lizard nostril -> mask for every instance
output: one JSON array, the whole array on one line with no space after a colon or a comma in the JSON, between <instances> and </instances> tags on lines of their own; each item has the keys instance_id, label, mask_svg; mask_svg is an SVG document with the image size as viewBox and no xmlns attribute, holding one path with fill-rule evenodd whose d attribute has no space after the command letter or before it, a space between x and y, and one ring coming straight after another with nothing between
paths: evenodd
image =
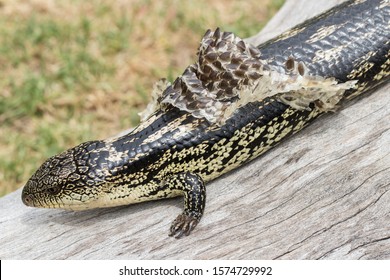
<instances>
[{"instance_id":1,"label":"lizard nostril","mask_svg":"<svg viewBox=\"0 0 390 280\"><path fill-rule=\"evenodd\" d=\"M32 196L33 195L29 194L22 193L22 200L24 204L28 206L32 206L33 201Z\"/></svg>"}]
</instances>

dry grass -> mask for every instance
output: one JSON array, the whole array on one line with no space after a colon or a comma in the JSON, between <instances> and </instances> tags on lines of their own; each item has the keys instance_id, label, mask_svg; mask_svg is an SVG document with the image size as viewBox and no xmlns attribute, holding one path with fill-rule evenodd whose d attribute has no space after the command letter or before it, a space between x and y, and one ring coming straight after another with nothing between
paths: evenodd
<instances>
[{"instance_id":1,"label":"dry grass","mask_svg":"<svg viewBox=\"0 0 390 280\"><path fill-rule=\"evenodd\" d=\"M36 168L48 157L83 141L107 137L137 124L138 120L137 114L147 104L153 83L164 76L172 80L194 60L197 46L205 30L219 26L224 30L234 32L242 38L255 34L281 5L281 0L245 1L173 1L123 0L119 1L99 0L88 1L70 0L0 0L0 196L21 186Z\"/></svg>"}]
</instances>

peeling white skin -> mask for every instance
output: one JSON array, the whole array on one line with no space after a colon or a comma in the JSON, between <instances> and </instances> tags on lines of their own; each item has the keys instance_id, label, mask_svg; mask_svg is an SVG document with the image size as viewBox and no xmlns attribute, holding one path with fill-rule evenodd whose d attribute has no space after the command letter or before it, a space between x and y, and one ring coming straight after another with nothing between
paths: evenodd
<instances>
[{"instance_id":1,"label":"peeling white skin","mask_svg":"<svg viewBox=\"0 0 390 280\"><path fill-rule=\"evenodd\" d=\"M259 58L260 51L233 34L221 32L217 29L214 33L208 31L201 42L198 53L198 61L187 68L183 75L176 79L173 85L165 81L159 81L155 86L153 92L153 100L141 115L143 121L164 104L170 104L180 109L188 112L197 118L205 118L211 123L224 123L240 107L244 106L250 102L260 101L267 97L276 97L279 101L299 110L310 110L311 102L321 111L334 111L347 90L355 87L357 81L350 81L343 83L339 83L333 78L327 78L310 75L305 65L291 57L286 62L286 71L282 73Z\"/></svg>"},{"instance_id":2,"label":"peeling white skin","mask_svg":"<svg viewBox=\"0 0 390 280\"><path fill-rule=\"evenodd\" d=\"M158 109L159 109L159 100L164 90L172 84L165 79L161 79L154 84L152 94L152 100L147 106L143 112L138 113L140 117L141 122L146 120L148 118Z\"/></svg>"},{"instance_id":3,"label":"peeling white skin","mask_svg":"<svg viewBox=\"0 0 390 280\"><path fill-rule=\"evenodd\" d=\"M283 74L276 71L268 71L252 86L244 88L239 91L239 100L229 106L224 113L224 119L228 118L234 113L236 109L245 105L251 102L259 101L267 97L276 96L278 100L290 106L295 109L302 110L310 110L310 103L315 102L315 106L321 111L334 111L343 97L345 91L354 87L357 81L349 81L345 83L338 83L334 78L324 78L317 76L302 76L298 74L290 75Z\"/></svg>"}]
</instances>

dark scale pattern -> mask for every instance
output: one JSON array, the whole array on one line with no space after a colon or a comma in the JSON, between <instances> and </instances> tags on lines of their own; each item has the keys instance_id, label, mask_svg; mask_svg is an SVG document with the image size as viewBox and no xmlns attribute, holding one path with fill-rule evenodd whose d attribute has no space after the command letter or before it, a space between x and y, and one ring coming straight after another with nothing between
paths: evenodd
<instances>
[{"instance_id":1,"label":"dark scale pattern","mask_svg":"<svg viewBox=\"0 0 390 280\"><path fill-rule=\"evenodd\" d=\"M112 139L84 143L47 160L29 180L23 190L22 197L24 203L29 206L83 209L115 206L184 195L184 211L172 224L170 234L178 237L189 234L201 218L205 205L205 183L255 158L287 137L297 132L323 113L312 102L307 110L299 110L278 101L278 95L247 104L239 108L223 123L210 123L204 118L196 118L190 113L166 104L127 135ZM370 0L366 1L350 1L303 24L260 46L260 53L228 33L207 33L199 52L200 56L197 66L190 66L188 76L167 89L165 94L174 99L182 99L190 107L194 100L200 101L202 110L206 108L209 101L230 102L234 99L230 91L235 85L244 84L258 78L252 71L257 67L246 64L259 56L281 71L289 71L297 65L298 72L335 78L341 81L358 79L357 87L349 91L351 97L387 81L389 76L389 23L390 17L388 1ZM238 54L231 54L223 51L225 46L238 50ZM223 88L231 100L222 100ZM217 68L211 71L206 60ZM178 84L187 81L179 92ZM200 95L205 90L213 97ZM187 99L178 93L189 92ZM187 89L202 86L194 90Z\"/></svg>"},{"instance_id":2,"label":"dark scale pattern","mask_svg":"<svg viewBox=\"0 0 390 280\"><path fill-rule=\"evenodd\" d=\"M334 8L329 12L332 16L315 18L299 25L294 29L302 29L302 31L292 37L284 34L257 47L261 50L261 58L270 62L271 64L279 67L280 71L284 71L285 67L286 57L293 56L296 60L304 62L311 75L316 75L324 77L334 77L342 82L356 78L347 76L356 68L356 64L371 62L377 66L359 79L369 81L378 73L378 69L385 61L390 49L390 33L388 19L390 16L390 9L389 4L379 10L380 4L385 2L382 0L370 0L357 4L351 0L341 5L347 9ZM377 51L376 55L371 56L367 59L366 54L373 50ZM318 34L321 33L331 32L323 38ZM330 53L325 57L322 53Z\"/></svg>"}]
</instances>

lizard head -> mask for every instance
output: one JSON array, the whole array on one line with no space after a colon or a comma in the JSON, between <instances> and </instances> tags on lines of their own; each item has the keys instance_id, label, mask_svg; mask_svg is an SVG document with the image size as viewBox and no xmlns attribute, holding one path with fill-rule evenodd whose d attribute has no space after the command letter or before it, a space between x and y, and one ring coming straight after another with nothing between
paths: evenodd
<instances>
[{"instance_id":1,"label":"lizard head","mask_svg":"<svg viewBox=\"0 0 390 280\"><path fill-rule=\"evenodd\" d=\"M99 174L94 170L99 170L95 166L100 165L100 159L102 155L94 151L99 150L99 145L101 145L101 141L93 141L84 143L52 157L46 160L32 176L27 182L22 191L22 200L25 205L34 207L49 208L65 208L75 210L81 210L90 208L92 203L100 197L102 188L96 188L105 183L104 178L104 174Z\"/></svg>"}]
</instances>

